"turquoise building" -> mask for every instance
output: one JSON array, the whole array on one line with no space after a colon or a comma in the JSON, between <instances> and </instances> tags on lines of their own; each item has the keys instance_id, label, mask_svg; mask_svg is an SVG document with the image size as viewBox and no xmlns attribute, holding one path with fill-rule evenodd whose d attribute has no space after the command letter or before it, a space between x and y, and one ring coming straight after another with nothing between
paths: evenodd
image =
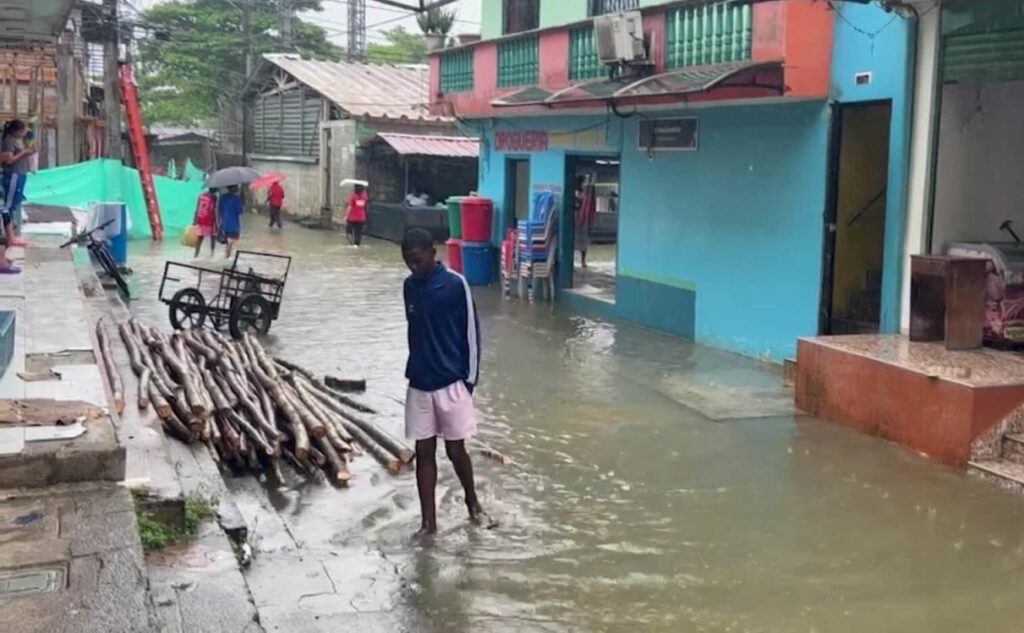
<instances>
[{"instance_id":1,"label":"turquoise building","mask_svg":"<svg viewBox=\"0 0 1024 633\"><path fill-rule=\"evenodd\" d=\"M898 331L905 217L915 19L872 4L771 2L748 5L690 2L483 0L483 42L442 52L431 58L433 109L455 115L481 138L479 193L495 200L494 241L527 212L528 201L537 190L554 190L560 199L558 299L717 347L778 362L793 355L797 337L822 333ZM595 58L593 18L622 10L640 12L647 69L623 68L610 79ZM581 175L593 186L602 236L591 234L590 265L584 270L578 250L574 202ZM451 82L456 68L462 83Z\"/></svg>"}]
</instances>

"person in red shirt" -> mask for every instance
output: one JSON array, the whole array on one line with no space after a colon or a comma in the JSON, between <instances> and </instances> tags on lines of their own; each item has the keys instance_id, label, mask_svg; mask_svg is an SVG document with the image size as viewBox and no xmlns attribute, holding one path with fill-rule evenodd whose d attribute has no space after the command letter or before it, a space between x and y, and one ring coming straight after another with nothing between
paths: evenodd
<instances>
[{"instance_id":1,"label":"person in red shirt","mask_svg":"<svg viewBox=\"0 0 1024 633\"><path fill-rule=\"evenodd\" d=\"M268 187L267 202L270 213L270 221L269 228L274 228L276 223L277 228L283 228L280 215L285 195L284 189L279 182L274 182Z\"/></svg>"},{"instance_id":2,"label":"person in red shirt","mask_svg":"<svg viewBox=\"0 0 1024 633\"><path fill-rule=\"evenodd\" d=\"M368 196L363 185L356 184L353 191L348 198L346 216L346 231L353 246L358 247L361 245L362 235L367 219Z\"/></svg>"},{"instance_id":3,"label":"person in red shirt","mask_svg":"<svg viewBox=\"0 0 1024 633\"><path fill-rule=\"evenodd\" d=\"M204 239L209 239L210 247L210 256L213 257L216 246L216 222L217 190L213 188L208 191L204 192L198 197L193 222L197 231L197 240L195 246L194 258L198 258Z\"/></svg>"}]
</instances>

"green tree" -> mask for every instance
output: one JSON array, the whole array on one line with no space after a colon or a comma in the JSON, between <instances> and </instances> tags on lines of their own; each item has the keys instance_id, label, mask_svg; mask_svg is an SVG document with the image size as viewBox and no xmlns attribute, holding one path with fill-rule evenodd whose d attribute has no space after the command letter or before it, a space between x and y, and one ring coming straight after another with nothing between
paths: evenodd
<instances>
[{"instance_id":1,"label":"green tree","mask_svg":"<svg viewBox=\"0 0 1024 633\"><path fill-rule=\"evenodd\" d=\"M426 57L424 37L420 34L408 32L401 25L392 29L382 32L382 36L386 39L388 43L370 43L367 47L367 57L369 61L376 63L398 64L417 63L426 63Z\"/></svg>"},{"instance_id":2,"label":"green tree","mask_svg":"<svg viewBox=\"0 0 1024 633\"><path fill-rule=\"evenodd\" d=\"M241 2L234 0L169 0L157 4L144 11L140 21L152 29L153 36L139 42L136 69L144 117L147 123L159 122L189 125L208 123L214 119L223 106L238 101L245 82L245 42L242 27ZM252 0L252 52L255 66L262 54L282 50L278 30L278 6L276 0ZM296 18L292 26L293 51L305 57L339 59L342 51L330 42L322 28ZM291 0L296 11L322 11L321 0Z\"/></svg>"}]
</instances>

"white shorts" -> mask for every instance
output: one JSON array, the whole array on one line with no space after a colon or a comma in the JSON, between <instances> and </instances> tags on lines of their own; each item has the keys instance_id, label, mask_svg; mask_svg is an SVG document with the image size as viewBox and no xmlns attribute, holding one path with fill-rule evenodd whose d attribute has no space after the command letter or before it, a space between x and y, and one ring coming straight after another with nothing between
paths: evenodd
<instances>
[{"instance_id":1,"label":"white shorts","mask_svg":"<svg viewBox=\"0 0 1024 633\"><path fill-rule=\"evenodd\" d=\"M476 414L472 396L463 382L459 381L447 387L431 392L418 390L411 387L408 389L405 407L405 435L412 440L424 440L440 436L447 441L465 440L475 436L477 431Z\"/></svg>"}]
</instances>

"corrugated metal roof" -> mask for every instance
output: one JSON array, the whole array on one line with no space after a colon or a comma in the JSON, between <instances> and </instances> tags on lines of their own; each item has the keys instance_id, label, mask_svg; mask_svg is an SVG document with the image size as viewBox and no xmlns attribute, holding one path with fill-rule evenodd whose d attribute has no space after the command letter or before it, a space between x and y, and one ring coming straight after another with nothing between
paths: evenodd
<instances>
[{"instance_id":1,"label":"corrugated metal roof","mask_svg":"<svg viewBox=\"0 0 1024 633\"><path fill-rule=\"evenodd\" d=\"M438 136L388 133L379 133L378 136L400 154L407 155L477 158L479 154L479 142L478 138L464 137Z\"/></svg>"},{"instance_id":2,"label":"corrugated metal roof","mask_svg":"<svg viewBox=\"0 0 1024 633\"><path fill-rule=\"evenodd\" d=\"M263 59L279 67L331 101L354 117L445 120L441 117L430 116L427 108L429 77L427 66L403 66L311 60L305 60L295 54L264 54Z\"/></svg>"}]
</instances>

